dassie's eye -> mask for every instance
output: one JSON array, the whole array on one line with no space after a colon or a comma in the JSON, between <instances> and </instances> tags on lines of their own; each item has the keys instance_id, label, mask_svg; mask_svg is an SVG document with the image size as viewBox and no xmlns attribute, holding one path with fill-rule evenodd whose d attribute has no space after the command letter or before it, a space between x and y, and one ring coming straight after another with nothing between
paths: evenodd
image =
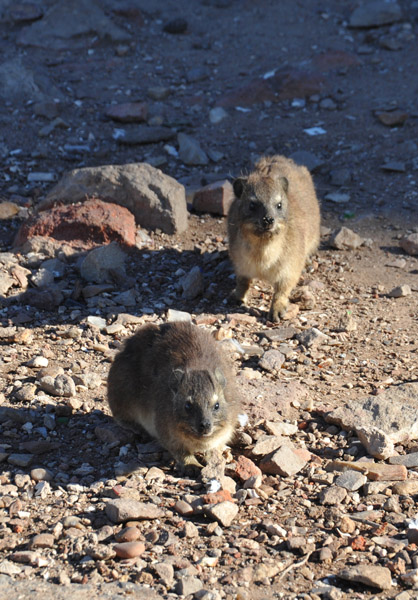
<instances>
[{"instance_id":1,"label":"dassie's eye","mask_svg":"<svg viewBox=\"0 0 418 600\"><path fill-rule=\"evenodd\" d=\"M192 409L192 403L190 401L186 401L185 406L185 408L186 412L190 412Z\"/></svg>"},{"instance_id":2,"label":"dassie's eye","mask_svg":"<svg viewBox=\"0 0 418 600\"><path fill-rule=\"evenodd\" d=\"M254 201L250 201L249 206L249 210L251 211L255 211L257 207L257 203Z\"/></svg>"},{"instance_id":3,"label":"dassie's eye","mask_svg":"<svg viewBox=\"0 0 418 600\"><path fill-rule=\"evenodd\" d=\"M218 411L220 407L219 402L218 402L213 406L213 410L215 411Z\"/></svg>"},{"instance_id":4,"label":"dassie's eye","mask_svg":"<svg viewBox=\"0 0 418 600\"><path fill-rule=\"evenodd\" d=\"M280 202L276 204L276 206L277 210L281 210L282 206L282 203Z\"/></svg>"}]
</instances>

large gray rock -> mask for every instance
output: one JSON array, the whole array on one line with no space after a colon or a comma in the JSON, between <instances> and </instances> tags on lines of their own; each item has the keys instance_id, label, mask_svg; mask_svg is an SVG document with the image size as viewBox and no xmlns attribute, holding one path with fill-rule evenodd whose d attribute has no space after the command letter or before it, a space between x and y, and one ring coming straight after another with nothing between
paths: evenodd
<instances>
[{"instance_id":1,"label":"large gray rock","mask_svg":"<svg viewBox=\"0 0 418 600\"><path fill-rule=\"evenodd\" d=\"M346 405L331 412L326 418L327 422L337 424L347 430L355 430L368 452L377 458L384 459L394 453L394 444L401 443L405 441L418 439L418 383L414 382L391 387L377 396L372 396L357 400L349 400Z\"/></svg>"},{"instance_id":2,"label":"large gray rock","mask_svg":"<svg viewBox=\"0 0 418 600\"><path fill-rule=\"evenodd\" d=\"M82 41L82 36L95 35L101 39L108 39L115 42L129 41L132 37L125 31L114 24L106 15L96 2L89 0L66 0L66 2L57 2L47 11L42 19L23 29L18 38L19 44L54 49L63 49L69 47L69 40L71 40L71 47L84 45L86 41Z\"/></svg>"},{"instance_id":3,"label":"large gray rock","mask_svg":"<svg viewBox=\"0 0 418 600\"><path fill-rule=\"evenodd\" d=\"M158 228L168 234L181 233L187 229L187 207L184 187L174 179L146 163L131 163L124 165L112 165L78 169L73 170L65 174L58 184L52 189L41 204L41 210L49 208L57 202L64 203L82 202L88 197L97 197L104 201L113 202L129 209L134 215L137 223L145 228L154 229Z\"/></svg>"},{"instance_id":4,"label":"large gray rock","mask_svg":"<svg viewBox=\"0 0 418 600\"><path fill-rule=\"evenodd\" d=\"M349 22L350 27L363 28L374 27L391 24L402 19L402 11L399 5L395 2L388 2L385 0L375 0L370 2L366 2L354 10L350 17Z\"/></svg>"}]
</instances>

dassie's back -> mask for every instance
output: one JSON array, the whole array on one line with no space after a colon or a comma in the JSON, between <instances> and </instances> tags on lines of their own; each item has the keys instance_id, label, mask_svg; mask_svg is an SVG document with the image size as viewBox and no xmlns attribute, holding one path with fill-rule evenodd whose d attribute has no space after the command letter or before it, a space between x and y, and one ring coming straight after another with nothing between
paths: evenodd
<instances>
[{"instance_id":1,"label":"dassie's back","mask_svg":"<svg viewBox=\"0 0 418 600\"><path fill-rule=\"evenodd\" d=\"M228 387L232 385L229 363L218 349L212 336L207 332L189 323L175 322L157 326L152 324L142 327L127 341L123 350L116 357L109 371L108 384L108 400L113 413L116 418L121 414L129 414L132 408L140 406L146 410L152 410L157 406L162 409L171 400L170 381L174 369L201 370L208 370L212 372L218 367L225 373Z\"/></svg>"}]
</instances>

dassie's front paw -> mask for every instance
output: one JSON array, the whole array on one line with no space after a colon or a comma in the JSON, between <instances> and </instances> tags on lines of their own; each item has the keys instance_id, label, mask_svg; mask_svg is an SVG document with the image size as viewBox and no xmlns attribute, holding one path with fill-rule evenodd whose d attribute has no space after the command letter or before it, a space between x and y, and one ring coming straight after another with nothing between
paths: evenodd
<instances>
[{"instance_id":1,"label":"dassie's front paw","mask_svg":"<svg viewBox=\"0 0 418 600\"><path fill-rule=\"evenodd\" d=\"M192 455L176 460L175 468L181 476L185 476L193 478L197 478L203 466L193 455Z\"/></svg>"},{"instance_id":2,"label":"dassie's front paw","mask_svg":"<svg viewBox=\"0 0 418 600\"><path fill-rule=\"evenodd\" d=\"M268 320L274 323L279 322L280 322L281 317L282 319L286 313L287 307L287 303L285 306L281 305L279 305L271 306L270 310L268 314Z\"/></svg>"}]
</instances>

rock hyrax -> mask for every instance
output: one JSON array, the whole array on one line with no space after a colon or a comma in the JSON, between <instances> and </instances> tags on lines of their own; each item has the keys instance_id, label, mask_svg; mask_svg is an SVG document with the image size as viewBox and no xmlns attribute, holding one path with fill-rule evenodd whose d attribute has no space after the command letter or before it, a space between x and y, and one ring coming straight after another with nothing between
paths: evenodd
<instances>
[{"instance_id":1,"label":"rock hyrax","mask_svg":"<svg viewBox=\"0 0 418 600\"><path fill-rule=\"evenodd\" d=\"M181 468L190 465L201 466L195 457L195 453L209 454L213 450L220 449L232 439L237 422L239 404L234 387L234 377L228 361L209 332L185 322L175 322L159 325L150 324L140 328L126 343L123 350L116 355L108 376L108 400L113 415L118 422L134 430L144 429L161 443L173 456Z\"/></svg>"},{"instance_id":2,"label":"rock hyrax","mask_svg":"<svg viewBox=\"0 0 418 600\"><path fill-rule=\"evenodd\" d=\"M303 166L298 166L290 159L278 155L260 159L248 177L237 178L234 182L235 199L228 215L229 252L236 273L237 283L234 293L237 300L245 303L247 292L252 279L257 278L270 283L275 287L269 314L269 320L276 321L285 314L290 293L297 283L307 259L318 248L320 232L320 215L319 206L310 172Z\"/></svg>"}]
</instances>

